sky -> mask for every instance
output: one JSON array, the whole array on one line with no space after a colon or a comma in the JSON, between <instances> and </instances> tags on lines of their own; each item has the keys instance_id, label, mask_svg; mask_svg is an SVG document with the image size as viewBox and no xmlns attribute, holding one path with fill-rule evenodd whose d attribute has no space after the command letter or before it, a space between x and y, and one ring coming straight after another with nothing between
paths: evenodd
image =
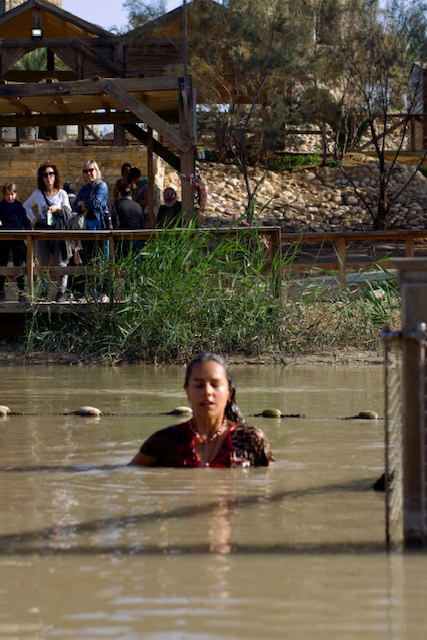
<instances>
[{"instance_id":1,"label":"sky","mask_svg":"<svg viewBox=\"0 0 427 640\"><path fill-rule=\"evenodd\" d=\"M127 12L123 11L122 6L122 0L89 0L62 0L62 8L67 11L79 17L104 28L108 30L113 26L122 27L127 23ZM182 0L167 0L167 9L171 10L182 4Z\"/></svg>"}]
</instances>

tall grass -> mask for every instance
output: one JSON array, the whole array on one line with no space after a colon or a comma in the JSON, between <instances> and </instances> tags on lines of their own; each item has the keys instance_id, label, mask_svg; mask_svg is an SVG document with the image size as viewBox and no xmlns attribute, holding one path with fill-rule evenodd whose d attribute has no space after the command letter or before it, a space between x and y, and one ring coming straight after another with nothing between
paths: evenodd
<instances>
[{"instance_id":1,"label":"tall grass","mask_svg":"<svg viewBox=\"0 0 427 640\"><path fill-rule=\"evenodd\" d=\"M195 353L207 350L247 357L270 353L279 361L284 361L291 354L348 349L380 349L379 330L386 321L392 324L400 309L396 283L388 281L373 286L368 282L356 293L352 287L341 291L336 282L312 276L296 288L295 278L289 275L282 285L282 295L278 297L274 275L292 262L297 254L295 247L278 263L267 269L268 254L261 236L248 231L218 240L209 231L194 234L191 229L156 234L149 240L140 254L132 254L113 265L102 258L96 261L96 279L87 283L88 294L101 286L110 298L110 303L94 303L85 307L73 306L71 313L47 315L35 307L32 319L27 328L25 346L26 350L65 351L80 357L101 359L109 363L127 360L163 363L185 361Z\"/></svg>"}]
</instances>

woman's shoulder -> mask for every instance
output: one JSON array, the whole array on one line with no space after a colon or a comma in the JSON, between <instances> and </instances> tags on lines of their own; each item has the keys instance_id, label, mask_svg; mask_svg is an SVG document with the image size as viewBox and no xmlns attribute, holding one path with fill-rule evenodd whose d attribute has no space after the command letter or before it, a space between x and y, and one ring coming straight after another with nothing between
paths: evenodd
<instances>
[{"instance_id":1,"label":"woman's shoulder","mask_svg":"<svg viewBox=\"0 0 427 640\"><path fill-rule=\"evenodd\" d=\"M233 432L240 435L244 435L259 436L264 437L263 431L259 428L249 424L245 423L240 424L236 424L233 430Z\"/></svg>"},{"instance_id":2,"label":"woman's shoulder","mask_svg":"<svg viewBox=\"0 0 427 640\"><path fill-rule=\"evenodd\" d=\"M36 188L29 196L25 202L24 205L27 203L31 203L29 202L35 203L41 199L43 199L43 195L39 188Z\"/></svg>"},{"instance_id":3,"label":"woman's shoulder","mask_svg":"<svg viewBox=\"0 0 427 640\"><path fill-rule=\"evenodd\" d=\"M140 451L144 454L157 459L166 452L177 451L190 440L190 432L188 428L188 420L187 422L171 426L158 430L148 437L142 445Z\"/></svg>"},{"instance_id":4,"label":"woman's shoulder","mask_svg":"<svg viewBox=\"0 0 427 640\"><path fill-rule=\"evenodd\" d=\"M30 195L28 199L40 197L43 197L43 195L42 191L38 188L36 188Z\"/></svg>"},{"instance_id":5,"label":"woman's shoulder","mask_svg":"<svg viewBox=\"0 0 427 640\"><path fill-rule=\"evenodd\" d=\"M238 451L243 451L253 456L253 462L255 466L268 466L270 462L274 461L269 442L261 429L257 427L243 423L234 427L231 434L233 444Z\"/></svg>"}]
</instances>

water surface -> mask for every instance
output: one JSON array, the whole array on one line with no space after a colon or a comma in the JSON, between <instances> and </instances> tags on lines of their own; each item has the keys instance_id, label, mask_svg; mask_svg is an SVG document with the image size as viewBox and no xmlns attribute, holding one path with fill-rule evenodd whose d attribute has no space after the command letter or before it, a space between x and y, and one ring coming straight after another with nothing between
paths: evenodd
<instances>
[{"instance_id":1,"label":"water surface","mask_svg":"<svg viewBox=\"0 0 427 640\"><path fill-rule=\"evenodd\" d=\"M118 369L98 367L43 367L3 369L1 402L17 413L0 422L2 461L0 468L0 638L119 638L134 639L305 638L424 638L427 619L427 562L423 555L384 552L384 497L369 488L383 470L383 422L345 419L367 409L383 414L383 373L381 367L281 367L252 365L234 368L239 405L250 422L262 428L270 441L277 462L269 469L136 469L125 466L147 435L177 420L163 413L185 403L182 368L125 367ZM304 418L269 420L249 416L274 406L289 414L305 414ZM93 405L110 414L99 419L62 415L83 405Z\"/></svg>"}]
</instances>

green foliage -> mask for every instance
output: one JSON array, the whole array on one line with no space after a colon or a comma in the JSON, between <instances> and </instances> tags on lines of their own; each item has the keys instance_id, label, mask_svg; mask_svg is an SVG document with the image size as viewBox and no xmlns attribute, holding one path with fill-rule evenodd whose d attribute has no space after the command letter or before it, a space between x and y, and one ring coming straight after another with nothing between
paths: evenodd
<instances>
[{"instance_id":1,"label":"green foliage","mask_svg":"<svg viewBox=\"0 0 427 640\"><path fill-rule=\"evenodd\" d=\"M210 234L181 230L176 232L166 231L153 235L140 256L132 255L112 266L103 260L96 264L97 282L88 282L88 294L96 288L103 288L114 302L88 305L86 313L73 315L64 314L54 319L39 313L34 314L33 325L27 336L29 349L53 349L64 348L73 352L101 356L108 362L114 362L124 357L133 360L141 359L158 362L184 360L197 351L212 350L253 355L279 345L282 324L280 301L274 297L271 276L262 275L266 262L267 254L262 238L251 234L217 240Z\"/></svg>"},{"instance_id":2,"label":"green foliage","mask_svg":"<svg viewBox=\"0 0 427 640\"><path fill-rule=\"evenodd\" d=\"M142 26L163 15L167 10L166 0L153 0L149 1L137 0L124 0L122 5L124 10L127 11L128 15L129 27L132 29Z\"/></svg>"},{"instance_id":3,"label":"green foliage","mask_svg":"<svg viewBox=\"0 0 427 640\"><path fill-rule=\"evenodd\" d=\"M164 363L185 361L197 352L209 350L233 355L252 356L270 353L281 363L291 354L336 351L342 349L380 349L380 329L383 324L397 325L400 317L400 302L396 279L386 272L380 282L374 283L369 279L356 286L352 283L342 291L335 278L313 273L305 278L288 275L282 286L282 297L277 298L276 281L267 267L267 252L262 236L249 231L218 239L210 232L195 232L190 230L161 231L149 240L140 255L131 255L113 265L103 259L96 262L96 277L87 282L88 299L93 303L75 312L51 315L44 313L35 305L26 336L26 349L75 354L76 359L101 359L110 364L123 360ZM299 252L299 244L295 242L272 268L273 275L291 273L290 269ZM101 288L109 295L111 303L98 303L90 292Z\"/></svg>"},{"instance_id":4,"label":"green foliage","mask_svg":"<svg viewBox=\"0 0 427 640\"><path fill-rule=\"evenodd\" d=\"M270 165L270 169L274 171L283 171L283 170L292 172L301 170L303 168L313 166L320 166L322 159L318 154L283 154L278 161L276 160Z\"/></svg>"}]
</instances>

